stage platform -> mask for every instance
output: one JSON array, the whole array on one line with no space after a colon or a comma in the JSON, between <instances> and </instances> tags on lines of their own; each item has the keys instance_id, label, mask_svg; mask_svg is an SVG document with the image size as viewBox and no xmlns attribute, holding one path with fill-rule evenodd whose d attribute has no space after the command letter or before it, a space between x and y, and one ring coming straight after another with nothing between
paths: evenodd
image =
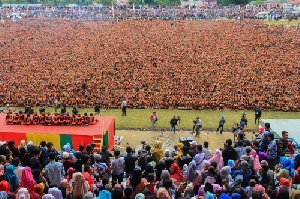
<instances>
[{"instance_id":1,"label":"stage platform","mask_svg":"<svg viewBox=\"0 0 300 199\"><path fill-rule=\"evenodd\" d=\"M7 125L5 121L6 114L0 114L0 140L5 141L14 140L17 147L21 140L32 141L35 145L39 145L40 141L49 141L53 142L54 146L59 151L66 143L70 143L72 145L73 149L77 150L79 145L83 145L85 146L88 144L100 142L103 138L103 145L112 148L114 144L114 138L115 130L114 117L110 116L94 116L99 121L93 125L83 126L55 126L33 125ZM102 131L104 136L102 137Z\"/></svg>"}]
</instances>

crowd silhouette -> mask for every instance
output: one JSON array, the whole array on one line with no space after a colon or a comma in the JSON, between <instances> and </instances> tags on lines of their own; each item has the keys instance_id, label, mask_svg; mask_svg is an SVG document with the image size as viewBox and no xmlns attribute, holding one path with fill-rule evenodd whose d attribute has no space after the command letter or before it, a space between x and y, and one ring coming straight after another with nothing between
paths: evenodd
<instances>
[{"instance_id":1,"label":"crowd silhouette","mask_svg":"<svg viewBox=\"0 0 300 199\"><path fill-rule=\"evenodd\" d=\"M103 22L88 20L66 20L62 19L52 20L24 20L13 23L9 21L0 25L0 105L9 104L13 106L38 105L51 106L57 100L70 106L85 107L93 107L98 104L105 108L119 108L123 99L127 99L127 107L138 108L161 108L170 109L174 108L189 109L254 109L255 105L261 105L262 109L267 110L299 111L299 78L300 30L295 27L287 28L280 26L269 27L262 22L252 20L232 21L176 21L142 20L115 22Z\"/></svg>"}]
</instances>

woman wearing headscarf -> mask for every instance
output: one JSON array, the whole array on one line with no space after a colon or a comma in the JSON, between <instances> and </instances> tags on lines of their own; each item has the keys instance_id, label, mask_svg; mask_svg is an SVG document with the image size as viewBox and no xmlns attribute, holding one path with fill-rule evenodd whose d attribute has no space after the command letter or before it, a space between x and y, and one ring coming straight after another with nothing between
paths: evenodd
<instances>
[{"instance_id":1,"label":"woman wearing headscarf","mask_svg":"<svg viewBox=\"0 0 300 199\"><path fill-rule=\"evenodd\" d=\"M265 189L262 185L256 184L253 189L253 192L260 193L262 195L262 199L269 199L268 195L265 190Z\"/></svg>"},{"instance_id":2,"label":"woman wearing headscarf","mask_svg":"<svg viewBox=\"0 0 300 199\"><path fill-rule=\"evenodd\" d=\"M220 174L222 181L225 180L229 183L232 183L233 181L232 177L230 173L231 173L231 168L230 166L226 166L221 169Z\"/></svg>"},{"instance_id":3,"label":"woman wearing headscarf","mask_svg":"<svg viewBox=\"0 0 300 199\"><path fill-rule=\"evenodd\" d=\"M160 178L162 173L162 171L166 169L165 165L165 161L161 160L161 162L160 160L158 164L157 162L156 169L156 179L159 181L162 179Z\"/></svg>"},{"instance_id":4,"label":"woman wearing headscarf","mask_svg":"<svg viewBox=\"0 0 300 199\"><path fill-rule=\"evenodd\" d=\"M162 148L162 143L163 145L162 141L155 141L154 145L153 143L153 148L151 150L152 155L155 162L157 163L162 159L163 155L164 152Z\"/></svg>"},{"instance_id":5,"label":"woman wearing headscarf","mask_svg":"<svg viewBox=\"0 0 300 199\"><path fill-rule=\"evenodd\" d=\"M144 178L147 178L148 174L151 173L155 173L154 170L154 166L155 168L156 164L153 160L152 162L150 162L146 164L145 171L143 175Z\"/></svg>"},{"instance_id":6,"label":"woman wearing headscarf","mask_svg":"<svg viewBox=\"0 0 300 199\"><path fill-rule=\"evenodd\" d=\"M102 190L99 195L98 198L99 199L111 199L111 192L107 190Z\"/></svg>"},{"instance_id":7,"label":"woman wearing headscarf","mask_svg":"<svg viewBox=\"0 0 300 199\"><path fill-rule=\"evenodd\" d=\"M158 199L171 199L171 198L167 190L163 188L160 188L157 190L157 194L156 195Z\"/></svg>"},{"instance_id":8,"label":"woman wearing headscarf","mask_svg":"<svg viewBox=\"0 0 300 199\"><path fill-rule=\"evenodd\" d=\"M284 157L280 157L281 169L285 169L289 171L289 174L290 178L293 178L295 174L294 167L294 163L291 158L283 156Z\"/></svg>"},{"instance_id":9,"label":"woman wearing headscarf","mask_svg":"<svg viewBox=\"0 0 300 199\"><path fill-rule=\"evenodd\" d=\"M175 163L174 162L171 166L170 171L170 178L177 180L174 183L177 185L179 185L182 180L182 174L179 166Z\"/></svg>"},{"instance_id":10,"label":"woman wearing headscarf","mask_svg":"<svg viewBox=\"0 0 300 199\"><path fill-rule=\"evenodd\" d=\"M188 182L192 182L197 178L198 174L196 170L196 165L195 161L191 161L188 166L187 178Z\"/></svg>"},{"instance_id":11,"label":"woman wearing headscarf","mask_svg":"<svg viewBox=\"0 0 300 199\"><path fill-rule=\"evenodd\" d=\"M14 166L12 165L8 165L5 170L4 177L4 178L8 183L9 181L10 186L10 190L11 192L15 192L20 183L19 184L19 180L18 178L14 172Z\"/></svg>"},{"instance_id":12,"label":"woman wearing headscarf","mask_svg":"<svg viewBox=\"0 0 300 199\"><path fill-rule=\"evenodd\" d=\"M135 197L137 193L141 193L145 188L147 184L148 184L146 179L144 178L142 178L142 173L140 169L141 168L135 168L133 171L133 172L129 179L127 179L126 186L127 187L132 187L133 191L132 195L133 199Z\"/></svg>"},{"instance_id":13,"label":"woman wearing headscarf","mask_svg":"<svg viewBox=\"0 0 300 199\"><path fill-rule=\"evenodd\" d=\"M34 188L34 193L35 193L41 196L41 198L44 194L44 185L41 183L37 184L36 184Z\"/></svg>"},{"instance_id":14,"label":"woman wearing headscarf","mask_svg":"<svg viewBox=\"0 0 300 199\"><path fill-rule=\"evenodd\" d=\"M72 193L73 197L79 196L82 197L88 192L90 188L89 185L84 178L84 177L81 172L77 172L73 174L72 178L73 182Z\"/></svg>"},{"instance_id":15,"label":"woman wearing headscarf","mask_svg":"<svg viewBox=\"0 0 300 199\"><path fill-rule=\"evenodd\" d=\"M71 169L70 167L67 171L67 175L66 180L67 178L68 182L73 179L72 178L72 177L75 172L75 169L71 167Z\"/></svg>"},{"instance_id":16,"label":"woman wearing headscarf","mask_svg":"<svg viewBox=\"0 0 300 199\"><path fill-rule=\"evenodd\" d=\"M28 189L29 193L31 190L32 192L36 183L33 177L33 175L30 167L25 167L22 172L21 183L20 187L24 187Z\"/></svg>"},{"instance_id":17,"label":"woman wearing headscarf","mask_svg":"<svg viewBox=\"0 0 300 199\"><path fill-rule=\"evenodd\" d=\"M282 189L286 189L290 191L291 189L291 184L289 179L284 178L280 178L280 182L279 180L280 185L276 188L276 195L278 198L280 190Z\"/></svg>"},{"instance_id":18,"label":"woman wearing headscarf","mask_svg":"<svg viewBox=\"0 0 300 199\"><path fill-rule=\"evenodd\" d=\"M0 184L0 192L2 192L6 194L6 195L8 199L10 195L13 199L14 198L14 194L12 193L11 193L10 189L10 185L7 181L3 180L5 181L1 181Z\"/></svg>"},{"instance_id":19,"label":"woman wearing headscarf","mask_svg":"<svg viewBox=\"0 0 300 199\"><path fill-rule=\"evenodd\" d=\"M169 179L170 179L170 174L168 170L162 170L160 177L161 180L160 183L161 188L163 185L164 180Z\"/></svg>"},{"instance_id":20,"label":"woman wearing headscarf","mask_svg":"<svg viewBox=\"0 0 300 199\"><path fill-rule=\"evenodd\" d=\"M259 157L254 149L252 149L250 153L250 154L253 158L254 159L253 168L254 172L257 173L257 172L261 166L259 159Z\"/></svg>"},{"instance_id":21,"label":"woman wearing headscarf","mask_svg":"<svg viewBox=\"0 0 300 199\"><path fill-rule=\"evenodd\" d=\"M222 154L220 150L218 149L217 149L212 158L209 159L209 162L216 162L217 164L216 171L219 172L222 168L224 164Z\"/></svg>"}]
</instances>

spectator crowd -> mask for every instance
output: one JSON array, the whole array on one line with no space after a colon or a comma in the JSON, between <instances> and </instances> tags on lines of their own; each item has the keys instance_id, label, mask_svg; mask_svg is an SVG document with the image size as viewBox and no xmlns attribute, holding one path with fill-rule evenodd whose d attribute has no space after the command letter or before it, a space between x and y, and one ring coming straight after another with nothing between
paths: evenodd
<instances>
[{"instance_id":1,"label":"spectator crowd","mask_svg":"<svg viewBox=\"0 0 300 199\"><path fill-rule=\"evenodd\" d=\"M93 145L79 146L78 150L72 150L70 144L66 144L60 153L56 150L51 142L42 141L39 146L34 146L30 140L27 144L23 139L18 147L14 141L0 142L0 194L2 198L32 199L68 199L72 198L126 199L183 199L187 198L224 199L274 199L296 198L300 196L300 155L288 139L288 132L283 131L281 140L274 141L274 133L270 128L270 124L266 122L264 130L260 136L260 140L249 141L244 137L243 133L239 133L237 142L233 143L231 139L227 139L222 148L210 151L208 142L204 140L203 145L193 141L186 145L179 143L175 145L173 149L162 149L162 141L157 141L151 146L142 141L142 149L137 152L128 146L125 154L120 154L119 150L115 150L110 153L105 146L97 154L93 149Z\"/></svg>"},{"instance_id":2,"label":"spectator crowd","mask_svg":"<svg viewBox=\"0 0 300 199\"><path fill-rule=\"evenodd\" d=\"M106 22L87 20L40 19L42 20L24 20L17 22L8 22L0 25L0 46L1 50L0 59L0 104L9 104L13 106L33 106L37 105L54 106L56 100L68 106L85 107L93 107L98 104L105 108L119 108L123 99L127 99L127 108L148 108L215 109L253 109L255 105L260 104L264 110L299 111L299 77L300 30L294 27L286 28L279 26L269 27L262 22L250 20L236 21L178 21L142 20L115 22Z\"/></svg>"}]
</instances>

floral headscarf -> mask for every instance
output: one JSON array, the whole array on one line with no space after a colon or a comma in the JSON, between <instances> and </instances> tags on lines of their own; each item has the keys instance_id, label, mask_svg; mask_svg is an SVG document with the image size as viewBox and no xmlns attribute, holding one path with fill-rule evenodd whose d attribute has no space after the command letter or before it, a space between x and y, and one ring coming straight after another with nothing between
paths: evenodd
<instances>
[{"instance_id":1,"label":"floral headscarf","mask_svg":"<svg viewBox=\"0 0 300 199\"><path fill-rule=\"evenodd\" d=\"M163 188L159 188L157 192L157 197L160 199L171 199L171 198L167 190Z\"/></svg>"}]
</instances>

